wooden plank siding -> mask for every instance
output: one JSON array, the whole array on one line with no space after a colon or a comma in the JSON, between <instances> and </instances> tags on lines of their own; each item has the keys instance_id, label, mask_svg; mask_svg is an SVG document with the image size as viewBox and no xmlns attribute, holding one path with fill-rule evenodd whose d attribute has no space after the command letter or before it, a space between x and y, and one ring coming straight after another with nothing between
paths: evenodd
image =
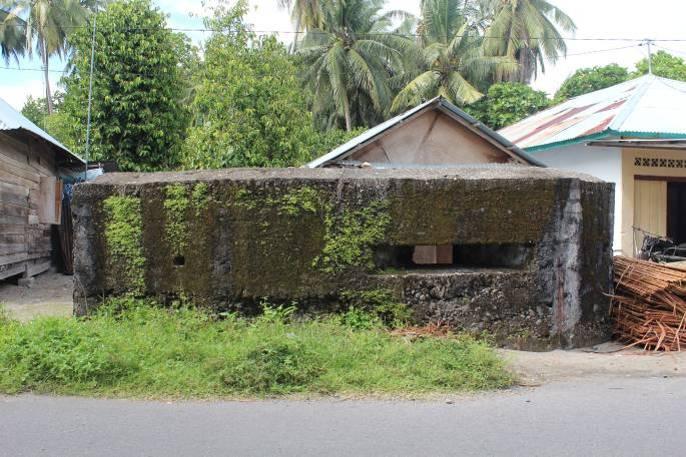
<instances>
[{"instance_id":1,"label":"wooden plank siding","mask_svg":"<svg viewBox=\"0 0 686 457\"><path fill-rule=\"evenodd\" d=\"M10 131L0 132L0 280L20 274L27 276L37 274L49 268L52 250L51 235L51 225L40 221L41 210L44 210L45 190L41 194L41 179L57 176L57 169L54 158L54 152L48 144L27 135L23 135ZM51 195L51 204L55 205L55 195Z\"/></svg>"}]
</instances>

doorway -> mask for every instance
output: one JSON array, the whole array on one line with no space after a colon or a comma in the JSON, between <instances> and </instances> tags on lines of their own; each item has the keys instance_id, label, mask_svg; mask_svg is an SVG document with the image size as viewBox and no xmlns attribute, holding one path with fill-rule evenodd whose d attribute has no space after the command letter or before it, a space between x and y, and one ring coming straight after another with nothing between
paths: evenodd
<instances>
[{"instance_id":1,"label":"doorway","mask_svg":"<svg viewBox=\"0 0 686 457\"><path fill-rule=\"evenodd\" d=\"M673 240L676 244L686 243L686 182L667 182L667 236Z\"/></svg>"}]
</instances>

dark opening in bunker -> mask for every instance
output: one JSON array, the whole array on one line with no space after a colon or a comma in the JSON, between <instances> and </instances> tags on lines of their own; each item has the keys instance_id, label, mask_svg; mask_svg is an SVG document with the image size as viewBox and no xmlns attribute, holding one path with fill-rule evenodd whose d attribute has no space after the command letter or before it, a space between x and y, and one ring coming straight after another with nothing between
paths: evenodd
<instances>
[{"instance_id":1,"label":"dark opening in bunker","mask_svg":"<svg viewBox=\"0 0 686 457\"><path fill-rule=\"evenodd\" d=\"M183 256L175 256L173 260L174 266L178 266L177 267L186 265L185 264L185 257Z\"/></svg>"},{"instance_id":2,"label":"dark opening in bunker","mask_svg":"<svg viewBox=\"0 0 686 457\"><path fill-rule=\"evenodd\" d=\"M485 244L427 245L403 246L380 246L375 249L375 260L376 266L382 269L406 269L443 268L447 269L464 268L474 269L483 268L496 268L523 269L527 267L532 257L534 244L495 243Z\"/></svg>"}]
</instances>

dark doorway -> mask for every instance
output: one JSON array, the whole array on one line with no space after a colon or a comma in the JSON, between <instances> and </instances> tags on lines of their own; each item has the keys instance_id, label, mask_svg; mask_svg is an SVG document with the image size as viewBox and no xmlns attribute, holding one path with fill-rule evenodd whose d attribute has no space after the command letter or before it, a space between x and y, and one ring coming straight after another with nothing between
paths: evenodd
<instances>
[{"instance_id":1,"label":"dark doorway","mask_svg":"<svg viewBox=\"0 0 686 457\"><path fill-rule=\"evenodd\" d=\"M667 182L667 236L673 239L677 244L686 243L686 182Z\"/></svg>"}]
</instances>

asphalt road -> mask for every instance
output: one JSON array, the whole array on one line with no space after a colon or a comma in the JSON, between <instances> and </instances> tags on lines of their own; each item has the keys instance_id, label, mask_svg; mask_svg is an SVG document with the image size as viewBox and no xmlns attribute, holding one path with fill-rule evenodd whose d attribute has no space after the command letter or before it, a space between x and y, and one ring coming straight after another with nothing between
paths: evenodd
<instances>
[{"instance_id":1,"label":"asphalt road","mask_svg":"<svg viewBox=\"0 0 686 457\"><path fill-rule=\"evenodd\" d=\"M127 456L461 456L681 456L686 448L686 378L622 378L559 382L532 389L519 389L445 401L333 401L182 402L174 403L28 396L0 397L0 455L11 457L34 456Z\"/></svg>"}]
</instances>

